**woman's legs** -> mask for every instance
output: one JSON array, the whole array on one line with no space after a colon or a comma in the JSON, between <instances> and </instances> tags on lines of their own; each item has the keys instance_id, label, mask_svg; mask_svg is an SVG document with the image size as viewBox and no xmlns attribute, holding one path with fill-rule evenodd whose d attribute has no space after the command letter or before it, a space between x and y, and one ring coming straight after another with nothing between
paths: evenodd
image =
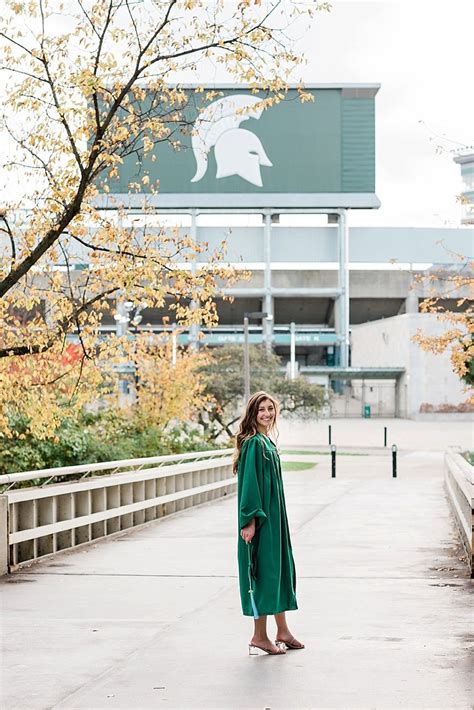
<instances>
[{"instance_id":1,"label":"woman's legs","mask_svg":"<svg viewBox=\"0 0 474 710\"><path fill-rule=\"evenodd\" d=\"M286 613L282 612L274 616L277 627L277 638L280 640L288 639L292 637L292 635L288 627L286 619Z\"/></svg>"},{"instance_id":2,"label":"woman's legs","mask_svg":"<svg viewBox=\"0 0 474 710\"><path fill-rule=\"evenodd\" d=\"M250 643L259 647L263 649L269 649L275 653L280 650L269 638L267 632L267 616L262 616L259 618L254 620L254 634L252 638Z\"/></svg>"},{"instance_id":3,"label":"woman's legs","mask_svg":"<svg viewBox=\"0 0 474 710\"><path fill-rule=\"evenodd\" d=\"M304 648L304 645L302 644L294 638L288 627L286 619L286 613L282 612L274 616L277 628L276 640L286 642L294 648Z\"/></svg>"},{"instance_id":4,"label":"woman's legs","mask_svg":"<svg viewBox=\"0 0 474 710\"><path fill-rule=\"evenodd\" d=\"M257 640L260 642L268 642L269 640L267 633L267 616L262 616L259 618L254 620L254 633L253 640Z\"/></svg>"}]
</instances>

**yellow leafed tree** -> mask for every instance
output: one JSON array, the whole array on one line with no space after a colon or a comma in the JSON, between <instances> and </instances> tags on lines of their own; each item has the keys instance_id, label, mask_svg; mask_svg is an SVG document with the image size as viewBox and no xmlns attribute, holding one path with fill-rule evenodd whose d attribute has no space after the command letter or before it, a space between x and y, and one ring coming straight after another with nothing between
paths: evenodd
<instances>
[{"instance_id":1,"label":"yellow leafed tree","mask_svg":"<svg viewBox=\"0 0 474 710\"><path fill-rule=\"evenodd\" d=\"M127 0L4 0L0 21L1 61L6 87L2 121L3 139L8 141L8 182L17 188L13 199L0 206L0 334L1 384L11 392L0 399L4 404L25 396L23 411L29 412L33 430L53 432L60 413L53 397L39 396L34 406L26 383L34 383L39 370L51 370L40 382L60 377L66 392L61 405L74 400L80 407L105 377L103 363L120 360L124 350L113 335L104 343L98 339L103 314L124 300L160 309L167 299L178 300L177 323L216 323L215 311L210 305L216 292L216 276L225 281L232 275L221 266L222 252L209 257L211 268L177 268L186 261L197 260L204 248L185 236L145 222L137 232L123 205L107 212L98 208L97 196L107 194L126 157L150 155L164 142L179 150L176 133L187 129L186 107L190 94L171 82L178 72L197 72L201 66L222 65L230 79L261 89L262 108L283 99L287 77L303 59L293 51L287 28L322 9L328 10L328 4L269 1L144 0L138 3ZM72 376L57 372L57 363L72 339L82 352ZM153 195L160 188L143 172L129 190ZM83 388L76 382L87 374L92 385ZM208 101L213 96L198 89L194 96ZM144 203L145 219L152 209ZM5 429L5 409L0 419ZM301 100L309 98L302 89Z\"/></svg>"},{"instance_id":2,"label":"yellow leafed tree","mask_svg":"<svg viewBox=\"0 0 474 710\"><path fill-rule=\"evenodd\" d=\"M29 435L40 440L52 437L64 418L76 420L85 405L114 391L115 387L115 378L100 368L98 360L87 360L80 346L71 344L63 348L58 344L54 344L48 351L34 355L26 355L0 360L0 440L8 447L8 438L15 436L21 439Z\"/></svg>"},{"instance_id":3,"label":"yellow leafed tree","mask_svg":"<svg viewBox=\"0 0 474 710\"><path fill-rule=\"evenodd\" d=\"M428 335L420 329L413 338L424 350L435 353L449 352L453 370L466 384L466 389L470 395L470 402L474 405L474 311L473 307L474 291L474 262L462 255L458 255L460 265L451 270L439 269L428 275L420 275L417 282L424 282L428 280L428 286L434 293L422 302L420 308L421 312L436 314L439 320L446 324L446 330L441 335ZM454 301L453 306L446 305Z\"/></svg>"},{"instance_id":4,"label":"yellow leafed tree","mask_svg":"<svg viewBox=\"0 0 474 710\"><path fill-rule=\"evenodd\" d=\"M204 410L211 404L211 398L205 392L205 383L200 374L201 368L208 364L209 356L204 352L198 352L173 346L172 338L159 335L152 338L145 336L138 337L134 350L137 404L138 415L145 424L156 424L164 426L171 420L192 421L200 411Z\"/></svg>"}]
</instances>

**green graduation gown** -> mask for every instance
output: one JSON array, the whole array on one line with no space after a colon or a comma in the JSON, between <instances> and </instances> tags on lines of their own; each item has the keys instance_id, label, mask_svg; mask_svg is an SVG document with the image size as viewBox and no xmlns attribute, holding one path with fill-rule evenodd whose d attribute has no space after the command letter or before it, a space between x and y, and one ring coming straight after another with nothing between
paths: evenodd
<instances>
[{"instance_id":1,"label":"green graduation gown","mask_svg":"<svg viewBox=\"0 0 474 710\"><path fill-rule=\"evenodd\" d=\"M240 536L240 530L254 518L256 519L256 532L250 547L253 576L252 584L255 604L259 615L270 615L297 609L296 592L296 575L287 516L279 455L275 445L268 437L258 433L243 443L238 464L238 521L239 527L238 556L240 591L243 614L247 616L253 616L249 588L249 547Z\"/></svg>"}]
</instances>

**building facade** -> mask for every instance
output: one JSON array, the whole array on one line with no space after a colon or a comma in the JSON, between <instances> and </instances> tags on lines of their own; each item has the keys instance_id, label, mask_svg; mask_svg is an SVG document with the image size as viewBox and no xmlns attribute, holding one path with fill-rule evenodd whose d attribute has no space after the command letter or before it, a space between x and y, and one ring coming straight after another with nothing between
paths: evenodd
<instances>
[{"instance_id":1,"label":"building facade","mask_svg":"<svg viewBox=\"0 0 474 710\"><path fill-rule=\"evenodd\" d=\"M244 319L254 312L261 315L249 324L249 342L266 344L280 355L283 367L293 376L299 372L325 385L332 394L332 413L358 416L366 410L367 398L378 387L380 406L371 408L379 415L416 416L427 397L413 395L406 382L420 376L413 368L425 367L425 361L403 356L396 347L391 355L373 346L388 321L409 344L411 331L405 324L417 322L420 301L433 294L433 282L445 305L456 308L460 293L445 292L442 279L436 277L436 269L455 268L453 253L470 255L473 233L468 229L434 229L350 228L350 212L354 209L376 209L380 204L375 191L375 101L379 86L375 84L308 85L305 89L312 100L302 103L296 87L290 89L283 101L264 110L261 103L265 96L240 86L205 87L204 92L188 86L187 123L193 129L180 135L178 153L166 142L155 154L126 160L119 175L97 201L102 210L113 210L123 204L131 218L144 217L144 206L158 219L177 214L183 234L208 245L209 253L226 241L226 262L251 274L228 289L224 283L217 304L219 327L203 333L200 341L210 346L244 342ZM173 310L141 308L141 325L162 330L164 317L173 323ZM130 193L129 184L143 184L143 174L150 185L159 181L159 192ZM180 343L198 342L196 330L179 334ZM462 158L461 167L469 189L472 163ZM115 328L112 303L110 318L103 323L104 332ZM464 394L456 390L455 401L460 405Z\"/></svg>"},{"instance_id":2,"label":"building facade","mask_svg":"<svg viewBox=\"0 0 474 710\"><path fill-rule=\"evenodd\" d=\"M467 154L455 156L454 161L461 166L461 175L463 182L463 190L461 194L462 208L462 223L466 225L474 225L474 153Z\"/></svg>"}]
</instances>

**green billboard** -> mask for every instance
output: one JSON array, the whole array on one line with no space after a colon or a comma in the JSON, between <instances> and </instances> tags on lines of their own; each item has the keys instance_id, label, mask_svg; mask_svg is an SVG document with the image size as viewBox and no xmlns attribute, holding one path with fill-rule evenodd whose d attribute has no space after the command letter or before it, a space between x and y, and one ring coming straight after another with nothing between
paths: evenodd
<instances>
[{"instance_id":1,"label":"green billboard","mask_svg":"<svg viewBox=\"0 0 474 710\"><path fill-rule=\"evenodd\" d=\"M174 138L180 143L177 150L168 142L159 143L150 153L128 156L121 167L119 177L109 184L111 193L134 204L143 194L130 196L129 184L140 182L144 174L149 175L151 184L159 179L159 192L149 199L158 206L170 208L216 208L237 207L274 208L379 207L375 191L375 97L379 85L305 86L313 100L302 103L296 88L291 88L281 102L262 110L260 96L243 87L211 87L214 94L211 100L205 100L206 92L196 94L194 87L187 87L190 99L185 110L188 130L175 133Z\"/></svg>"}]
</instances>

